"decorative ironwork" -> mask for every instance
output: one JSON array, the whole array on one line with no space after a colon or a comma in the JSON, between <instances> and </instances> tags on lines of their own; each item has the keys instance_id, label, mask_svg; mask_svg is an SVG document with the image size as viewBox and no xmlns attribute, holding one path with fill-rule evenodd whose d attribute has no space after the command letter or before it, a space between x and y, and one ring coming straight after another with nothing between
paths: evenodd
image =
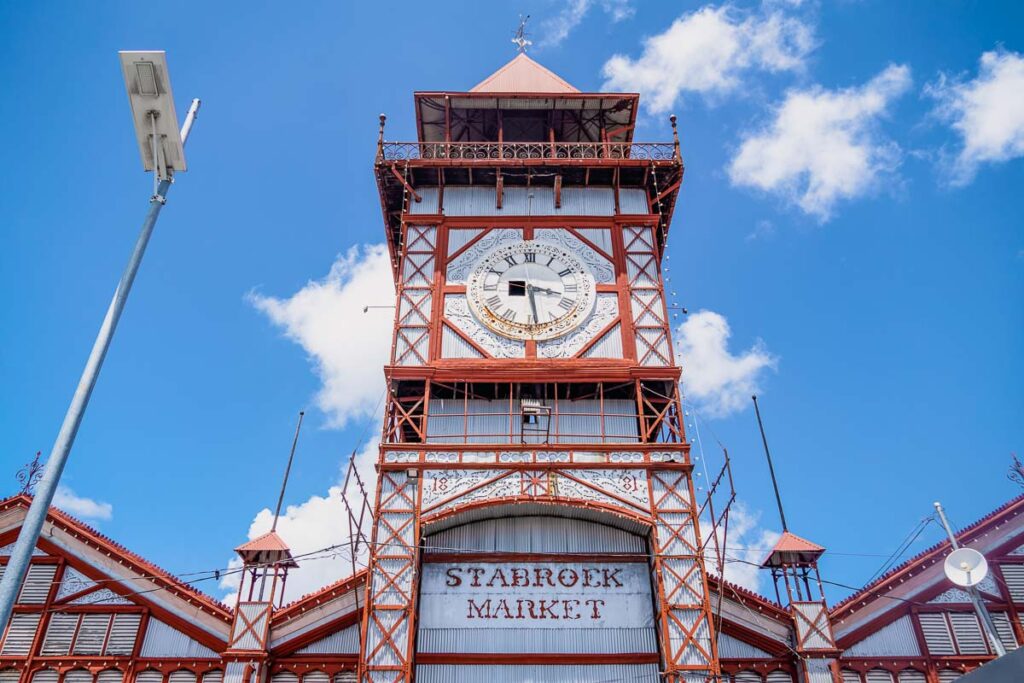
<instances>
[{"instance_id":1,"label":"decorative ironwork","mask_svg":"<svg viewBox=\"0 0 1024 683\"><path fill-rule=\"evenodd\" d=\"M1011 455L1013 462L1008 471L1007 478L1024 488L1024 466L1014 452Z\"/></svg>"},{"instance_id":2,"label":"decorative ironwork","mask_svg":"<svg viewBox=\"0 0 1024 683\"><path fill-rule=\"evenodd\" d=\"M679 159L673 143L597 142L489 142L384 142L381 148L382 160L395 161L423 159L430 160L512 160L535 159L577 160L642 160L669 161Z\"/></svg>"},{"instance_id":3,"label":"decorative ironwork","mask_svg":"<svg viewBox=\"0 0 1024 683\"><path fill-rule=\"evenodd\" d=\"M41 451L37 451L32 461L28 463L20 470L16 474L16 478L21 487L20 494L31 495L35 486L42 477L44 464L40 462Z\"/></svg>"}]
</instances>

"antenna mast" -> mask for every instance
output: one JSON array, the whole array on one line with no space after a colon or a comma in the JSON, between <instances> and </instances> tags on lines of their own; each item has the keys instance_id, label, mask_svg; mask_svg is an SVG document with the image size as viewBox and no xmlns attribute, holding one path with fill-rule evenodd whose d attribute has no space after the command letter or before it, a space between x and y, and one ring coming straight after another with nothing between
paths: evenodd
<instances>
[{"instance_id":1,"label":"antenna mast","mask_svg":"<svg viewBox=\"0 0 1024 683\"><path fill-rule=\"evenodd\" d=\"M774 468L761 418L757 401L757 396L753 394L752 398L767 460L779 512L782 526L784 532L788 532L788 527L784 513Z\"/></svg>"},{"instance_id":2,"label":"antenna mast","mask_svg":"<svg viewBox=\"0 0 1024 683\"><path fill-rule=\"evenodd\" d=\"M304 415L304 411L300 411L287 465L283 480L279 497L275 511L273 524L271 530L273 533L276 529L290 472Z\"/></svg>"}]
</instances>

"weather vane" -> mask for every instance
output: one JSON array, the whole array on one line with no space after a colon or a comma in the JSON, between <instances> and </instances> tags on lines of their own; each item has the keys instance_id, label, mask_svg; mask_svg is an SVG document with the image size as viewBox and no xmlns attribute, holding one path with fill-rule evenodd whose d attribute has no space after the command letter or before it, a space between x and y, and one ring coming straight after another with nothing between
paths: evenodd
<instances>
[{"instance_id":1,"label":"weather vane","mask_svg":"<svg viewBox=\"0 0 1024 683\"><path fill-rule=\"evenodd\" d=\"M21 486L20 494L31 494L36 484L42 478L43 465L39 462L41 453L37 451L34 458L31 462L25 464L23 468L16 473L16 478Z\"/></svg>"},{"instance_id":2,"label":"weather vane","mask_svg":"<svg viewBox=\"0 0 1024 683\"><path fill-rule=\"evenodd\" d=\"M1015 453L1011 453L1011 455L1013 462L1009 469L1007 478L1024 488L1024 466Z\"/></svg>"},{"instance_id":3,"label":"weather vane","mask_svg":"<svg viewBox=\"0 0 1024 683\"><path fill-rule=\"evenodd\" d=\"M529 15L524 16L520 14L520 23L511 42L517 46L519 53L526 53L527 47L533 44L526 36L525 28L526 24L529 19Z\"/></svg>"}]
</instances>

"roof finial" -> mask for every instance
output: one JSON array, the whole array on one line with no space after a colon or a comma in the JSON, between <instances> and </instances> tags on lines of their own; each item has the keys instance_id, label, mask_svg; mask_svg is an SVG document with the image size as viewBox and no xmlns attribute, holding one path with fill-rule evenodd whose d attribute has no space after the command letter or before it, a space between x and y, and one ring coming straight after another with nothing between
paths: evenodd
<instances>
[{"instance_id":1,"label":"roof finial","mask_svg":"<svg viewBox=\"0 0 1024 683\"><path fill-rule=\"evenodd\" d=\"M526 36L525 28L526 24L530 17L529 15L520 15L520 22L514 37L511 41L516 45L520 54L525 54L528 46L534 44Z\"/></svg>"}]
</instances>

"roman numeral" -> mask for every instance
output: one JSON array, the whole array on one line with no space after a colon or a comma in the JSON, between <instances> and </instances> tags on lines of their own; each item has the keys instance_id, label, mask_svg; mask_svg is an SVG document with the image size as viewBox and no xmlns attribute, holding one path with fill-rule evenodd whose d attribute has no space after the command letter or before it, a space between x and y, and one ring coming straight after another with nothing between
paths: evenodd
<instances>
[{"instance_id":1,"label":"roman numeral","mask_svg":"<svg viewBox=\"0 0 1024 683\"><path fill-rule=\"evenodd\" d=\"M513 266L517 265L517 262L514 255L508 255L510 256L505 256L504 259L508 264L510 267Z\"/></svg>"},{"instance_id":2,"label":"roman numeral","mask_svg":"<svg viewBox=\"0 0 1024 683\"><path fill-rule=\"evenodd\" d=\"M536 263L536 252L524 252L523 254L526 263Z\"/></svg>"},{"instance_id":3,"label":"roman numeral","mask_svg":"<svg viewBox=\"0 0 1024 683\"><path fill-rule=\"evenodd\" d=\"M549 268L555 259L554 257L550 257L549 260L546 265L547 265Z\"/></svg>"},{"instance_id":4,"label":"roman numeral","mask_svg":"<svg viewBox=\"0 0 1024 683\"><path fill-rule=\"evenodd\" d=\"M488 270L488 272L500 277L504 271L499 271L492 268Z\"/></svg>"},{"instance_id":5,"label":"roman numeral","mask_svg":"<svg viewBox=\"0 0 1024 683\"><path fill-rule=\"evenodd\" d=\"M511 322L515 322L516 313L513 309L507 308L501 315L502 318Z\"/></svg>"},{"instance_id":6,"label":"roman numeral","mask_svg":"<svg viewBox=\"0 0 1024 683\"><path fill-rule=\"evenodd\" d=\"M571 269L566 269L561 271L557 274L561 277L565 277L571 275L572 273Z\"/></svg>"},{"instance_id":7,"label":"roman numeral","mask_svg":"<svg viewBox=\"0 0 1024 683\"><path fill-rule=\"evenodd\" d=\"M578 285L574 281L569 283L565 284L565 292L576 292L578 289Z\"/></svg>"},{"instance_id":8,"label":"roman numeral","mask_svg":"<svg viewBox=\"0 0 1024 683\"><path fill-rule=\"evenodd\" d=\"M497 289L497 283L492 283L494 284L484 284L483 289L485 291L496 291Z\"/></svg>"},{"instance_id":9,"label":"roman numeral","mask_svg":"<svg viewBox=\"0 0 1024 683\"><path fill-rule=\"evenodd\" d=\"M501 305L502 301L498 295L494 295L486 300L487 305L493 309Z\"/></svg>"},{"instance_id":10,"label":"roman numeral","mask_svg":"<svg viewBox=\"0 0 1024 683\"><path fill-rule=\"evenodd\" d=\"M559 301L558 306L568 311L572 309L576 302L574 299L563 298Z\"/></svg>"}]
</instances>

